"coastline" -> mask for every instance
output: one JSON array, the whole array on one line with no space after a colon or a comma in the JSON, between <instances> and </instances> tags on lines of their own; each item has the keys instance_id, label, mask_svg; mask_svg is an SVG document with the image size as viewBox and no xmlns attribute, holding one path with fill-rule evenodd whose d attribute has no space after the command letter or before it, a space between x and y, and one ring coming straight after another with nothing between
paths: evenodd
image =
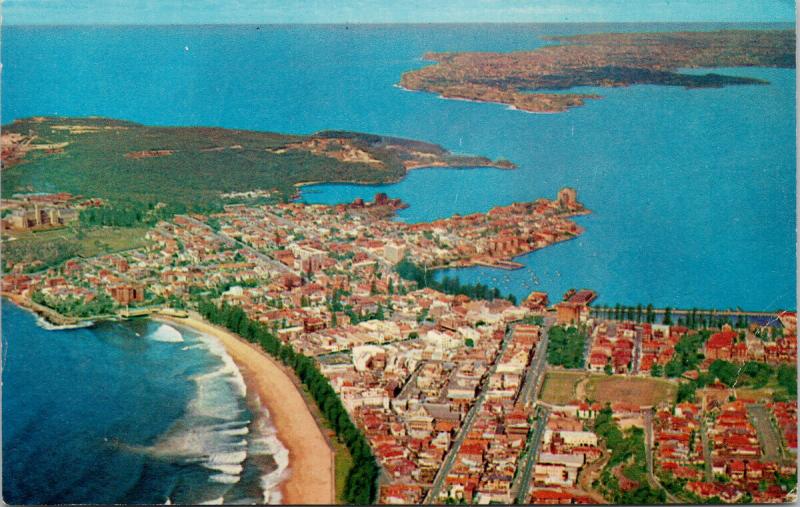
<instances>
[{"instance_id":1,"label":"coastline","mask_svg":"<svg viewBox=\"0 0 800 507\"><path fill-rule=\"evenodd\" d=\"M346 185L369 186L387 186L396 184L402 182L408 175L412 171L428 169L449 169L457 171L463 170L484 169L495 169L507 171L511 171L519 169L516 165L509 166L492 161L488 164L465 165L445 162L427 162L416 165L405 166L405 174L397 178L388 179L383 181L368 181L338 180L320 181L316 180L293 183L292 186L298 189L309 186L322 185Z\"/></svg>"},{"instance_id":2,"label":"coastline","mask_svg":"<svg viewBox=\"0 0 800 507\"><path fill-rule=\"evenodd\" d=\"M531 114L558 114L568 112L572 107L562 109L547 111L537 111L520 108L508 102L483 100L472 98L449 96L425 89L413 89L405 87L398 83L393 86L407 92L418 93L427 93L434 94L439 100L450 100L474 103L479 104L505 105L507 110ZM587 96L583 98L603 98L598 95L596 96Z\"/></svg>"},{"instance_id":3,"label":"coastline","mask_svg":"<svg viewBox=\"0 0 800 507\"><path fill-rule=\"evenodd\" d=\"M209 323L193 312L186 319L161 315L153 316L153 320L188 327L194 330L217 338L240 370L248 388L258 394L262 403L267 409L280 441L287 448L289 455L288 476L279 484L283 504L335 504L334 454L307 405L291 373L255 345L248 342L227 330Z\"/></svg>"},{"instance_id":4,"label":"coastline","mask_svg":"<svg viewBox=\"0 0 800 507\"><path fill-rule=\"evenodd\" d=\"M0 295L19 307L29 311L36 315L40 319L40 323L46 323L45 328L53 330L64 329L70 329L82 327L88 327L93 324L94 320L99 320L95 317L83 319L65 316L52 309L34 302L30 298L4 291Z\"/></svg>"}]
</instances>

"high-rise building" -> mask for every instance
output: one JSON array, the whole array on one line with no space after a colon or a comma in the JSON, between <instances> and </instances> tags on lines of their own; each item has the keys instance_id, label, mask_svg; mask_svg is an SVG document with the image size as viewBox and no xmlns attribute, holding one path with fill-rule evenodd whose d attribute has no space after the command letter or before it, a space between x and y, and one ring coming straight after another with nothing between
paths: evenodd
<instances>
[{"instance_id":1,"label":"high-rise building","mask_svg":"<svg viewBox=\"0 0 800 507\"><path fill-rule=\"evenodd\" d=\"M558 203L561 207L566 208L572 208L577 206L577 193L575 189L570 187L563 187L558 193Z\"/></svg>"}]
</instances>

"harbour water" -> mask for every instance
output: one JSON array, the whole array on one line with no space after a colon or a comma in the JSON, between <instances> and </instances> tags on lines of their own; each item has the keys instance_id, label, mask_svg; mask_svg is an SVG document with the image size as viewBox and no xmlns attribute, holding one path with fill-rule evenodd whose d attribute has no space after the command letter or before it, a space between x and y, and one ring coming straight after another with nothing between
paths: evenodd
<instances>
[{"instance_id":1,"label":"harbour water","mask_svg":"<svg viewBox=\"0 0 800 507\"><path fill-rule=\"evenodd\" d=\"M762 25L508 25L3 27L2 123L35 115L106 116L156 125L203 125L298 133L343 129L428 140L457 152L511 159L520 169L415 170L402 182L386 186L324 185L303 188L306 202L339 203L383 191L410 204L397 219L415 222L485 210L497 205L555 195L559 188L570 185L593 214L578 219L586 234L517 259L527 267L513 272L474 267L456 272L463 281L479 281L523 297L532 290L548 290L552 299L571 287L588 287L600 292L599 302L664 306L762 309L795 308L795 74L793 69L714 69L721 72L767 79L770 85L693 90L648 86L598 91L604 97L562 114L527 114L499 105L441 99L431 94L406 91L396 86L403 72L429 64L420 58L427 51L509 51L545 45L542 35L596 32L766 27ZM210 341L181 329L178 336L154 322L105 323L89 329L44 331L31 315L7 303L3 305L3 497L9 503L96 502L198 502L220 499L230 502L272 495L278 474L263 476L273 467L285 467L285 457L253 402L241 392L241 378Z\"/></svg>"},{"instance_id":2,"label":"harbour water","mask_svg":"<svg viewBox=\"0 0 800 507\"><path fill-rule=\"evenodd\" d=\"M488 281L521 297L538 288L557 295L571 287L591 287L600 293L599 303L648 304L664 306L766 309L795 308L795 74L793 69L714 69L719 72L767 79L770 85L688 90L674 87L648 86L598 90L604 97L563 114L527 114L499 105L440 99L433 94L409 92L396 86L403 72L430 64L421 58L426 51L509 51L533 48L546 43L540 36L604 31L707 30L726 28L792 28L788 25L672 24L523 24L515 25L422 25L58 27L3 27L3 122L32 115L101 115L160 125L204 125L300 133L329 129L346 129L430 140L457 152L507 158L518 164L518 171L478 170L456 172L436 169L415 171L405 181L379 189L410 204L400 217L413 222L477 211L516 201L552 197L562 186L573 186L593 215L580 220L588 232L578 239L523 257L526 269L511 273L480 268L458 272L461 279ZM373 196L376 187L328 185L304 190L306 201L331 203Z\"/></svg>"}]
</instances>

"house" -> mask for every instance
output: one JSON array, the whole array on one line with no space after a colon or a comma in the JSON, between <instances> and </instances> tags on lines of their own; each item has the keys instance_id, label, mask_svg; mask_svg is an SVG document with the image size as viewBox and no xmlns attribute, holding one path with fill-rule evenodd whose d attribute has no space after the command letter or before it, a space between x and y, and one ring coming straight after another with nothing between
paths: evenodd
<instances>
[{"instance_id":1,"label":"house","mask_svg":"<svg viewBox=\"0 0 800 507\"><path fill-rule=\"evenodd\" d=\"M713 334L708 340L705 345L705 357L711 360L715 360L719 359L724 360L732 360L734 340L738 337L736 332L729 330Z\"/></svg>"}]
</instances>

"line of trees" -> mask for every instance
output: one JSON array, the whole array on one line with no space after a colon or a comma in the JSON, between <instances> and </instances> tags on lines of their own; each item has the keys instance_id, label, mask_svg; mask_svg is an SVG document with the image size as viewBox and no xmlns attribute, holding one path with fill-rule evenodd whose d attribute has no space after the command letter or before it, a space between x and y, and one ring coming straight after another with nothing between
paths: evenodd
<instances>
[{"instance_id":1,"label":"line of trees","mask_svg":"<svg viewBox=\"0 0 800 507\"><path fill-rule=\"evenodd\" d=\"M201 205L195 205L188 207L184 204L179 202L166 204L153 202L124 201L97 207L92 207L81 210L79 217L79 224L84 227L105 226L128 227L134 227L142 225L152 225L161 220L167 220L178 214L184 214L191 211L208 214L222 211L222 204L215 202L211 202Z\"/></svg>"},{"instance_id":2,"label":"line of trees","mask_svg":"<svg viewBox=\"0 0 800 507\"><path fill-rule=\"evenodd\" d=\"M347 503L364 505L373 503L377 496L377 483L379 468L364 435L352 422L338 396L327 379L318 369L313 359L295 352L291 345L284 344L270 332L266 326L249 318L241 307L223 303L220 307L208 300L202 300L198 306L199 312L212 323L224 326L233 332L258 345L269 354L293 369L301 381L306 387L339 439L345 443L353 459L353 466L347 475L344 498Z\"/></svg>"},{"instance_id":3,"label":"line of trees","mask_svg":"<svg viewBox=\"0 0 800 507\"><path fill-rule=\"evenodd\" d=\"M706 328L718 328L725 324L729 324L737 328L744 328L748 326L748 318L739 314L734 322L730 316L719 315L717 310L701 310L697 308L692 309L684 316L675 320L672 307L666 307L663 312L656 313L654 306L650 304L644 306L640 304L633 306L622 305L618 303L613 306L603 305L593 308L594 315L611 320L625 320L640 323L657 323L659 313L661 316L660 323L667 325L679 324L691 329Z\"/></svg>"},{"instance_id":4,"label":"line of trees","mask_svg":"<svg viewBox=\"0 0 800 507\"><path fill-rule=\"evenodd\" d=\"M502 298L501 292L497 287L493 288L479 283L473 284L462 284L459 278L445 276L440 282L434 278L434 271L423 268L406 258L395 266L395 271L405 280L416 282L418 288L430 288L447 294L456 295L465 295L473 299L492 300ZM517 297L511 293L504 297L513 304L517 304Z\"/></svg>"}]
</instances>

